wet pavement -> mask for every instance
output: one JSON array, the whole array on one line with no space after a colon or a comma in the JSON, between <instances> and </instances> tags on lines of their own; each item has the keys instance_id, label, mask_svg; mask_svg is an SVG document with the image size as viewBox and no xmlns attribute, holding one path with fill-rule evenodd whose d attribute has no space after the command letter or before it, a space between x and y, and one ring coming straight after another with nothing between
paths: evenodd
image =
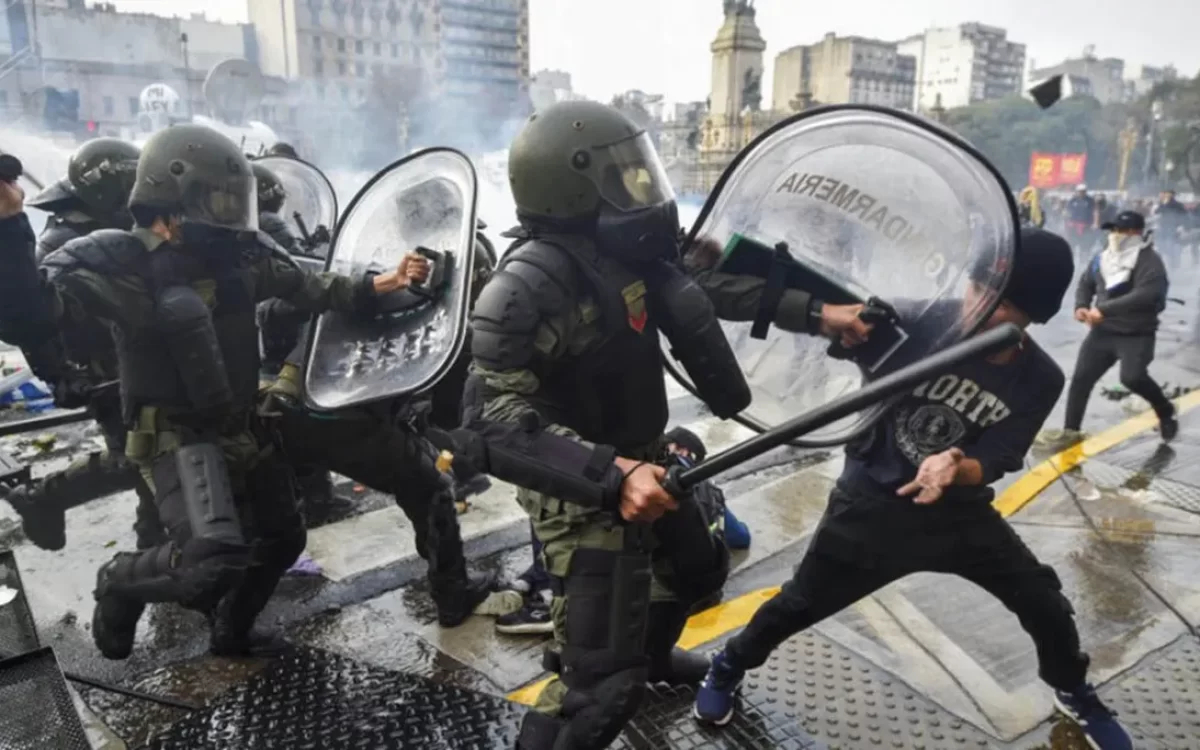
<instances>
[{"instance_id":1,"label":"wet pavement","mask_svg":"<svg viewBox=\"0 0 1200 750\"><path fill-rule=\"evenodd\" d=\"M344 482L338 488L354 505L313 520L308 551L325 574L286 578L263 620L282 629L301 650L281 663L210 658L202 618L171 606L152 607L143 620L133 657L122 663L100 659L91 644L89 620L96 567L117 549L132 549L133 492L109 496L68 513L68 549L49 554L24 541L6 504L0 502L0 545L13 547L42 644L51 645L64 669L209 709L191 712L78 685L76 692L95 719L88 722L94 747L324 747L504 747L523 709L504 696L543 677L540 637L496 635L491 618L475 617L453 631L438 628L409 525L389 499ZM657 693L622 741L629 747L1082 747L1076 729L1052 722L1049 691L1038 681L1034 649L1014 616L972 584L945 576L918 574L895 584L796 638L746 686L742 715L725 734L697 729L686 716L689 692ZM1093 659L1093 676L1139 735L1139 748L1200 748L1198 650L1193 630L1200 611L1200 412L1198 408L1170 449L1161 449L1154 432L1132 437L1055 480L1010 520L1035 553L1057 571L1077 614L1082 640ZM779 585L802 554L841 466L836 453L783 449L721 477L731 507L755 535L750 551L737 554L725 601ZM469 555L477 567L512 579L530 563L527 525L507 486L498 483L461 517ZM1175 387L1200 386L1200 362L1191 343L1198 300L1192 295L1165 313L1153 375ZM35 475L56 468L100 439L93 426L55 428L56 439L48 449L33 444L29 435L0 439L6 451L33 460ZM680 388L672 387L672 423L692 427L715 451L750 434L740 426L716 422ZM1084 328L1063 316L1033 335L1069 374ZM1098 433L1145 407L1134 397L1112 401L1096 390L1084 429ZM732 633L697 617L687 636L708 649ZM270 745L260 741L265 725L279 732ZM1060 427L1062 402L1046 426ZM266 722L272 705L285 711ZM1115 370L1100 385L1116 386ZM1036 448L1030 466L1047 456ZM309 703L284 700L298 693Z\"/></svg>"}]
</instances>

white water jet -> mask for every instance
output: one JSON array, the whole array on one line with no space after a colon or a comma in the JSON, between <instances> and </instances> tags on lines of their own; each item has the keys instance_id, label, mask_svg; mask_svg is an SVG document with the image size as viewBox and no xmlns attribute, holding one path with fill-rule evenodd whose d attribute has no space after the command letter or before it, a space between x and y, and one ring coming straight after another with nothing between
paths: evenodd
<instances>
[{"instance_id":1,"label":"white water jet","mask_svg":"<svg viewBox=\"0 0 1200 750\"><path fill-rule=\"evenodd\" d=\"M49 138L16 127L0 127L0 152L8 153L18 158L22 163L25 175L30 179L22 178L19 182L27 198L31 198L40 191L35 182L43 187L48 186L65 175L68 162L72 151L59 145ZM48 217L44 212L29 207L27 214L35 232L40 234Z\"/></svg>"}]
</instances>

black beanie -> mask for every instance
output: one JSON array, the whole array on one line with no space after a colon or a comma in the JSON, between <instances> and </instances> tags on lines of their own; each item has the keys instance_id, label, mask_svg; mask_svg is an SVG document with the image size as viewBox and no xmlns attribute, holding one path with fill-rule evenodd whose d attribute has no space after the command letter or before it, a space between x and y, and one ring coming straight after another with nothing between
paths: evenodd
<instances>
[{"instance_id":1,"label":"black beanie","mask_svg":"<svg viewBox=\"0 0 1200 750\"><path fill-rule=\"evenodd\" d=\"M669 443L673 443L689 451L697 462L703 461L706 456L706 448L703 442L694 432L682 427L677 427L666 433L665 438Z\"/></svg>"},{"instance_id":2,"label":"black beanie","mask_svg":"<svg viewBox=\"0 0 1200 750\"><path fill-rule=\"evenodd\" d=\"M1059 235L1037 228L1026 228L1021 230L1013 269L1003 298L1029 316L1033 323L1045 324L1061 310L1063 299L1074 279L1074 262L1072 249L1067 241Z\"/></svg>"}]
</instances>

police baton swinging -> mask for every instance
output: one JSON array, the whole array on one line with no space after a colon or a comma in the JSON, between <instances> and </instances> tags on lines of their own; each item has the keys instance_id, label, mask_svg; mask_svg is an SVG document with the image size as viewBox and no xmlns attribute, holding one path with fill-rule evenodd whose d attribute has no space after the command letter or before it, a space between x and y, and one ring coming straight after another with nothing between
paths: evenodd
<instances>
[{"instance_id":1,"label":"police baton swinging","mask_svg":"<svg viewBox=\"0 0 1200 750\"><path fill-rule=\"evenodd\" d=\"M861 389L832 401L740 443L690 468L670 466L662 486L674 497L683 497L690 488L804 435L828 425L868 407L909 390L949 368L969 359L1009 348L1020 343L1023 335L1021 329L1009 322L928 356L924 359L864 385Z\"/></svg>"}]
</instances>

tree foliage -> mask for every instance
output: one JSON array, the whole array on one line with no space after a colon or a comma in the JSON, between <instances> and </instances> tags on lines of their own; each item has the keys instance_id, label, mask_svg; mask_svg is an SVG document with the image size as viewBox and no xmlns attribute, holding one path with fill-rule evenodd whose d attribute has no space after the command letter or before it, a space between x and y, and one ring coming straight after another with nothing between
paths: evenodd
<instances>
[{"instance_id":1,"label":"tree foliage","mask_svg":"<svg viewBox=\"0 0 1200 750\"><path fill-rule=\"evenodd\" d=\"M1045 111L1020 96L983 102L947 111L945 123L981 150L1015 189L1026 184L1032 152L1069 153L1088 153L1086 180L1090 187L1115 189L1120 173L1122 131L1131 125L1137 134L1137 144L1130 160L1126 187L1135 188L1142 182L1147 162L1147 135L1153 121L1151 103L1157 99L1164 103L1159 135L1161 148L1150 161L1152 171L1146 189L1155 190L1167 182L1186 178L1185 171L1190 158L1194 173L1200 172L1200 78L1158 85L1151 93L1132 103L1102 105L1094 98L1083 96L1067 98ZM1166 161L1176 168L1160 178L1157 168ZM1200 173L1193 186L1200 191Z\"/></svg>"}]
</instances>

